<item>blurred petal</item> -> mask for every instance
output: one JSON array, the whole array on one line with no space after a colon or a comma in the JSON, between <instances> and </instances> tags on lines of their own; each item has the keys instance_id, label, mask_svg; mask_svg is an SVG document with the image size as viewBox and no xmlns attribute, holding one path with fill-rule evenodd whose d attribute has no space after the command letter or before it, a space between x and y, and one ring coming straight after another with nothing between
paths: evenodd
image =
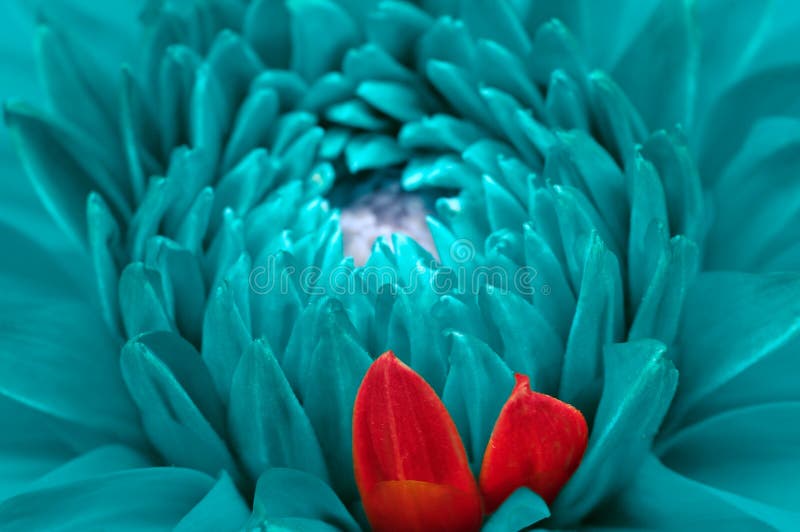
<instances>
[{"instance_id":1,"label":"blurred petal","mask_svg":"<svg viewBox=\"0 0 800 532\"><path fill-rule=\"evenodd\" d=\"M272 523L288 525L291 521L285 521L292 518L302 518L306 527L298 527L298 530L329 530L321 524L328 524L332 530L343 530L349 532L355 532L361 530L330 486L317 477L304 472L289 469L275 468L267 471L259 478L253 503L253 513L248 524L248 528L266 523L268 530ZM317 525L311 525L316 519Z\"/></svg>"},{"instance_id":2,"label":"blurred petal","mask_svg":"<svg viewBox=\"0 0 800 532\"><path fill-rule=\"evenodd\" d=\"M677 342L681 346L676 362L681 375L681 384L670 413L668 425L671 429L703 414L705 397L712 397L715 391L763 359L767 359L795 341L800 330L800 278L795 274L756 275L741 273L702 273L689 291Z\"/></svg>"},{"instance_id":3,"label":"blurred petal","mask_svg":"<svg viewBox=\"0 0 800 532\"><path fill-rule=\"evenodd\" d=\"M100 441L116 440L139 444L142 436L135 409L124 387L118 368L119 341L105 328L103 319L92 309L81 303L51 302L33 307L28 305L0 308L0 394L54 417L93 430Z\"/></svg>"},{"instance_id":4,"label":"blurred petal","mask_svg":"<svg viewBox=\"0 0 800 532\"><path fill-rule=\"evenodd\" d=\"M151 468L130 470L96 477L64 485L39 490L9 499L0 504L0 526L5 530L22 532L32 530L76 530L107 529L136 531L141 530L160 530L174 527L206 494L212 488L213 479L200 472L176 468Z\"/></svg>"}]
</instances>

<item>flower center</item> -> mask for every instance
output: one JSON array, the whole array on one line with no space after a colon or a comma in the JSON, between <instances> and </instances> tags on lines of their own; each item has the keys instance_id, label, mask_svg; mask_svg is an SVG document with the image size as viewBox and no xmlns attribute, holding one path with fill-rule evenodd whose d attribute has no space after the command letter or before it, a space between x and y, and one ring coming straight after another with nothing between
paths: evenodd
<instances>
[{"instance_id":1,"label":"flower center","mask_svg":"<svg viewBox=\"0 0 800 532\"><path fill-rule=\"evenodd\" d=\"M438 259L432 237L425 218L431 213L430 206L431 198L421 194L404 191L395 175L396 170L384 170L365 181L354 184L347 183L337 184L331 199L333 203L341 208L340 222L343 238L345 255L352 256L357 266L364 265L370 256L371 250L377 238L384 237L391 246L390 236L395 233L401 233L409 236Z\"/></svg>"}]
</instances>

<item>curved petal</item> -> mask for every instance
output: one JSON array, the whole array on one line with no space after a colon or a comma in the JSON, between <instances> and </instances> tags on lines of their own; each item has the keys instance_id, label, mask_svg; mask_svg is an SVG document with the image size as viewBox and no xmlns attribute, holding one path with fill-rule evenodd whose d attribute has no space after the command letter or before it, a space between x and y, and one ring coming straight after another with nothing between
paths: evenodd
<instances>
[{"instance_id":1,"label":"curved petal","mask_svg":"<svg viewBox=\"0 0 800 532\"><path fill-rule=\"evenodd\" d=\"M107 529L136 531L145 530L161 530L175 526L206 494L213 486L213 479L205 474L191 470L175 468L151 468L125 471L91 478L68 484L43 489L13 497L0 504L0 528L14 532L23 532L31 530L74 530Z\"/></svg>"},{"instance_id":2,"label":"curved petal","mask_svg":"<svg viewBox=\"0 0 800 532\"><path fill-rule=\"evenodd\" d=\"M142 443L142 435L135 408L124 386L118 368L119 340L107 330L101 317L94 310L79 302L48 302L41 304L34 300L27 305L0 308L0 394L61 420L93 430L99 441L121 441L138 445Z\"/></svg>"},{"instance_id":3,"label":"curved petal","mask_svg":"<svg viewBox=\"0 0 800 532\"><path fill-rule=\"evenodd\" d=\"M347 532L356 532L360 529L341 501L330 487L320 479L307 473L289 469L275 468L267 471L259 478L253 503L253 514L248 524L249 528L263 523L284 522L285 519L302 518L309 521L318 520L319 525L308 530L328 530L320 524L326 524L337 530L343 530Z\"/></svg>"},{"instance_id":4,"label":"curved petal","mask_svg":"<svg viewBox=\"0 0 800 532\"><path fill-rule=\"evenodd\" d=\"M796 529L800 524L800 478L787 472L799 470L800 460L797 451L800 447L800 402L774 403L742 408L717 415L679 431L658 446L657 450L665 464L679 473L727 494L729 499L749 514L781 530Z\"/></svg>"},{"instance_id":5,"label":"curved petal","mask_svg":"<svg viewBox=\"0 0 800 532\"><path fill-rule=\"evenodd\" d=\"M702 273L688 292L677 341L679 347L676 363L681 375L681 384L665 425L672 430L702 415L706 396L713 399L714 392L758 362L768 358L790 345L795 345L800 335L800 274L784 274L758 275L741 273Z\"/></svg>"}]
</instances>

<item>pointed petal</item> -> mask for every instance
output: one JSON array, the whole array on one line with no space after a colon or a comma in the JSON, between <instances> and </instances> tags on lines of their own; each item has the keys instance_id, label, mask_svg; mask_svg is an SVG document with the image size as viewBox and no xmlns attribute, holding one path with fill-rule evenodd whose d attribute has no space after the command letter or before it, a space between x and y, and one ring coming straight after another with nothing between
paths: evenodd
<instances>
[{"instance_id":1,"label":"pointed petal","mask_svg":"<svg viewBox=\"0 0 800 532\"><path fill-rule=\"evenodd\" d=\"M517 489L507 498L482 527L481 532L506 532L512 530L522 530L550 516L550 511L545 501L535 493L526 487Z\"/></svg>"},{"instance_id":2,"label":"pointed petal","mask_svg":"<svg viewBox=\"0 0 800 532\"><path fill-rule=\"evenodd\" d=\"M519 487L527 487L538 494L548 503L552 502L581 462L587 444L588 430L584 417L577 409L550 396L531 391L528 377L517 373L515 387L500 413L485 452L480 477L480 485L487 511L491 513Z\"/></svg>"},{"instance_id":3,"label":"pointed petal","mask_svg":"<svg viewBox=\"0 0 800 532\"><path fill-rule=\"evenodd\" d=\"M284 467L305 471L324 480L328 477L326 467L318 441L305 412L295 396L269 346L263 340L256 340L244 353L233 376L228 413L229 429L239 455L251 478L257 478L270 467Z\"/></svg>"},{"instance_id":4,"label":"pointed petal","mask_svg":"<svg viewBox=\"0 0 800 532\"><path fill-rule=\"evenodd\" d=\"M378 358L367 373L359 390L354 409L353 434L353 457L357 483L367 515L374 530L474 530L481 523L481 504L474 479L471 474L464 449L453 421L432 388L416 373L396 358L391 351Z\"/></svg>"},{"instance_id":5,"label":"pointed petal","mask_svg":"<svg viewBox=\"0 0 800 532\"><path fill-rule=\"evenodd\" d=\"M594 420L592 433L584 460L555 503L553 510L553 516L565 516L572 524L586 515L608 494L623 485L635 472L639 464L645 457L675 392L678 373L666 358L664 345L652 340L640 341L609 345L604 351L604 388Z\"/></svg>"},{"instance_id":6,"label":"pointed petal","mask_svg":"<svg viewBox=\"0 0 800 532\"><path fill-rule=\"evenodd\" d=\"M263 523L270 525L285 523L286 530L306 530L317 532L330 529L322 525L328 524L331 530L342 530L346 532L357 532L361 530L331 487L319 478L304 472L290 469L274 468L264 473L258 480L253 503L253 513L247 527L248 530ZM306 526L296 528L287 526L295 519L301 519ZM267 530L272 530L272 526L267 526Z\"/></svg>"},{"instance_id":7,"label":"pointed petal","mask_svg":"<svg viewBox=\"0 0 800 532\"><path fill-rule=\"evenodd\" d=\"M177 532L235 532L241 530L249 515L249 505L242 497L230 477L224 471L219 479L203 498L183 517L173 530Z\"/></svg>"}]
</instances>

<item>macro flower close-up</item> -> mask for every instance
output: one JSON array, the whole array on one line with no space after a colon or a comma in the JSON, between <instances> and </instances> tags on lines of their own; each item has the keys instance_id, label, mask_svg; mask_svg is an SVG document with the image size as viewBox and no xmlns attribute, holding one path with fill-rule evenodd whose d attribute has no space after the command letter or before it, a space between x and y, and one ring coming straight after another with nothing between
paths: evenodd
<instances>
[{"instance_id":1,"label":"macro flower close-up","mask_svg":"<svg viewBox=\"0 0 800 532\"><path fill-rule=\"evenodd\" d=\"M6 0L0 7L0 70L3 123L0 140L0 531L68 530L511 532L526 530L800 530L800 3L788 0Z\"/></svg>"}]
</instances>

